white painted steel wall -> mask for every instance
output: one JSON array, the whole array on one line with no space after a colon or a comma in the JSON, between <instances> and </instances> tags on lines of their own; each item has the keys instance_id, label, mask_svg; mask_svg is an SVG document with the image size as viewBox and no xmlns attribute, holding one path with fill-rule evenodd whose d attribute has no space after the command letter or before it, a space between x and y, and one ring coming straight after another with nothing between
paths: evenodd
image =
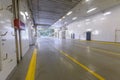
<instances>
[{"instance_id":1,"label":"white painted steel wall","mask_svg":"<svg viewBox=\"0 0 120 80\"><path fill-rule=\"evenodd\" d=\"M12 4L12 0L0 0L0 56L1 54L0 61L1 59L0 63L1 61L0 65L1 63L0 67L1 65L0 76L0 80L5 80L12 70L13 70L17 63L16 60L15 46L15 42L14 31L12 23L13 19L13 14L7 9L9 9L11 8L7 6L10 6Z\"/></svg>"},{"instance_id":2,"label":"white painted steel wall","mask_svg":"<svg viewBox=\"0 0 120 80\"><path fill-rule=\"evenodd\" d=\"M0 35L1 35L7 32L8 33L4 36L0 36L0 39L1 45L0 43L1 52L0 50L1 56L1 63L2 61L1 65L0 78L0 80L5 80L6 78L14 68L16 65L17 64L16 60L15 45L15 41L13 33L14 35L14 31L12 30L3 30L2 28L2 32L1 30Z\"/></svg>"},{"instance_id":3,"label":"white painted steel wall","mask_svg":"<svg viewBox=\"0 0 120 80\"><path fill-rule=\"evenodd\" d=\"M102 12L100 12L96 14L89 17L83 18L85 19L75 21L70 24L67 26L68 30L68 33L75 33L76 35L76 39L78 39L78 38L82 40L85 40L86 39L85 32L88 31L92 31L92 40L104 41L108 41L113 42L115 41L115 30L120 30L120 6L117 6L115 7L104 11L104 13ZM102 15L106 12L111 12L111 14L107 15ZM77 13L73 16L71 17L78 16L79 16L79 13ZM67 38L70 38L70 34L67 34ZM80 6L78 6L72 10L74 10L74 11ZM119 42L120 42L120 41L116 40Z\"/></svg>"},{"instance_id":4,"label":"white painted steel wall","mask_svg":"<svg viewBox=\"0 0 120 80\"><path fill-rule=\"evenodd\" d=\"M13 13L11 11L7 10L11 8L7 6L13 5L12 4L12 0L0 0L0 80L6 80L6 79L8 76L10 74L17 64L16 56L15 39L14 33L13 22ZM29 18L28 20L27 17L22 15L20 15L21 19L25 24L26 29L21 32L22 39L22 43L23 57L29 48L29 41L31 34L27 33L29 32L30 29L31 31L31 27L33 24L31 23L33 23L31 18L30 17L32 15L29 15ZM20 6L20 10L24 13L26 12L30 13L28 7L26 6L28 5L23 2L26 0L20 0L21 2ZM6 35L3 35L4 34Z\"/></svg>"},{"instance_id":5,"label":"white painted steel wall","mask_svg":"<svg viewBox=\"0 0 120 80\"><path fill-rule=\"evenodd\" d=\"M31 21L30 21L30 14L29 14L30 13L27 6L26 0L20 0L20 9L19 10L20 10L20 18L23 23L25 23L25 30L23 30L21 31L21 37L22 39L21 39L22 40L22 53L23 53L23 57L29 48L29 33L28 32L30 27L32 27L30 26L31 25ZM24 13L27 12L29 14L29 19L27 19L27 15ZM30 24L30 25L29 25Z\"/></svg>"}]
</instances>

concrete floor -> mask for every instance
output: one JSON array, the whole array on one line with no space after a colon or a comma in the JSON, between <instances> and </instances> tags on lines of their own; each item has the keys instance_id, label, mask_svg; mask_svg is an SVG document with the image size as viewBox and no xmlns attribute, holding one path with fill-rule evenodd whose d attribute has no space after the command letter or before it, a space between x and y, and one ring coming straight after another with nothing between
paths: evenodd
<instances>
[{"instance_id":1,"label":"concrete floor","mask_svg":"<svg viewBox=\"0 0 120 80\"><path fill-rule=\"evenodd\" d=\"M22 60L16 67L13 71L9 76L7 79L8 80L25 80L26 75L28 70L29 64L31 59L32 53L34 49L34 47L29 47L31 48L27 51L27 55L26 53Z\"/></svg>"},{"instance_id":2,"label":"concrete floor","mask_svg":"<svg viewBox=\"0 0 120 80\"><path fill-rule=\"evenodd\" d=\"M120 45L107 44L103 43L95 42L90 42L75 40L64 40L48 38L42 38L44 39L40 39L36 42L38 42L38 49L37 60L36 75L36 79L34 80L103 80L101 79L100 79L91 73L94 72L104 78L104 80L120 80ZM72 59L74 59L83 65L91 70L91 72L86 70L86 69L79 65L74 62L76 61L72 60ZM60 51L62 51L72 57L72 58L68 57L62 54ZM22 79L16 79L19 80L24 80ZM15 74L18 76L20 75Z\"/></svg>"}]
</instances>

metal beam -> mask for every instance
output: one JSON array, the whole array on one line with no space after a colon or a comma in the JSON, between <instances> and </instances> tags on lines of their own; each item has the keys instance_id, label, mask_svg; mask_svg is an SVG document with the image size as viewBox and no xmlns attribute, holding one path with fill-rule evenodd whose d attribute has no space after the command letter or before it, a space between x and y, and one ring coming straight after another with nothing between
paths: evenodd
<instances>
[{"instance_id":1,"label":"metal beam","mask_svg":"<svg viewBox=\"0 0 120 80\"><path fill-rule=\"evenodd\" d=\"M34 24L37 26L52 26L49 24Z\"/></svg>"}]
</instances>

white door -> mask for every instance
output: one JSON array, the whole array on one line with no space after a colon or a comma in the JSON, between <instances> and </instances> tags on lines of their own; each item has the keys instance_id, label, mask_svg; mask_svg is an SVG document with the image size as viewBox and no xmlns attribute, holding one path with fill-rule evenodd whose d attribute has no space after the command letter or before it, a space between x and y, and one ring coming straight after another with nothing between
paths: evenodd
<instances>
[{"instance_id":1,"label":"white door","mask_svg":"<svg viewBox=\"0 0 120 80\"><path fill-rule=\"evenodd\" d=\"M120 42L120 30L118 30L117 29L116 34L115 42Z\"/></svg>"}]
</instances>

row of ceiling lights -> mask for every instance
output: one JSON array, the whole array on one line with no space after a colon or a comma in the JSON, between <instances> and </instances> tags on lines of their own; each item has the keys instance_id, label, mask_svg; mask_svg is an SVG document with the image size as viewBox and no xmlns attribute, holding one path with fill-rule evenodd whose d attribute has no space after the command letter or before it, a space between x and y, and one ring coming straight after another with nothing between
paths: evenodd
<instances>
[{"instance_id":1,"label":"row of ceiling lights","mask_svg":"<svg viewBox=\"0 0 120 80\"><path fill-rule=\"evenodd\" d=\"M66 14L68 16L74 12L71 11ZM61 19L65 19L65 16L64 16L60 19L58 20L61 21L63 20ZM77 18L78 17L73 17L72 20L76 20ZM89 2L91 0L85 0L85 2ZM90 10L88 10L88 12L93 12Z\"/></svg>"},{"instance_id":2,"label":"row of ceiling lights","mask_svg":"<svg viewBox=\"0 0 120 80\"><path fill-rule=\"evenodd\" d=\"M87 12L87 14L92 12L98 9L96 8L98 7L96 7L89 9ZM73 12L74 11L69 11L66 15L68 16L72 14ZM103 14L105 16L111 14L111 12L107 12ZM67 17L63 16L61 19L58 20L61 21ZM77 19L79 17L73 17L72 19L73 21ZM89 2L91 0L85 0L85 2ZM64 24L67 24L67 22L64 22ZM87 22L89 19L86 19Z\"/></svg>"}]
</instances>

